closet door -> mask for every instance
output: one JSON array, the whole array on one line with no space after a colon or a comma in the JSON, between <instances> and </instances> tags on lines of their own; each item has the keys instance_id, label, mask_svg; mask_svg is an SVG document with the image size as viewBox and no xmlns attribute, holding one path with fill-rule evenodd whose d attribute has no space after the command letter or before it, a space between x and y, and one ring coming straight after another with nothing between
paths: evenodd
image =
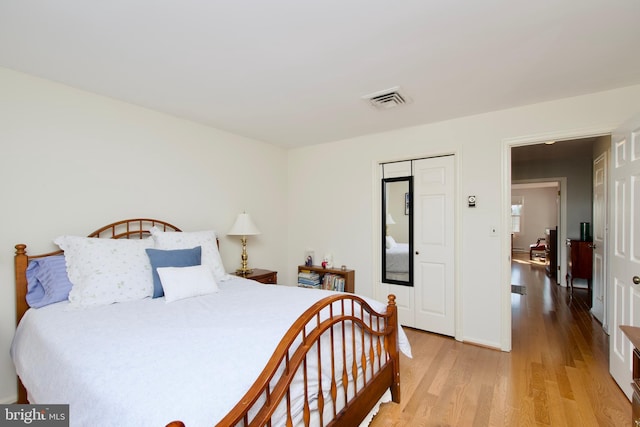
<instances>
[{"instance_id":1,"label":"closet door","mask_svg":"<svg viewBox=\"0 0 640 427\"><path fill-rule=\"evenodd\" d=\"M415 327L421 329L449 336L455 336L454 269L454 235L455 159L453 155L414 161L413 169L414 181L413 203L414 215L414 286L415 298L413 306L415 318Z\"/></svg>"},{"instance_id":2,"label":"closet door","mask_svg":"<svg viewBox=\"0 0 640 427\"><path fill-rule=\"evenodd\" d=\"M415 327L415 294L413 284L409 286L390 283L384 283L384 275L383 273L382 288L379 298L381 301L385 301L388 294L394 294L396 297L397 310L399 321L402 325ZM412 175L412 168L411 161L405 161L401 162L395 162L384 165L383 172L383 178L393 178L408 177ZM401 239L396 233L397 225L389 228L389 233L393 235L397 241ZM403 208L403 212L398 213L392 212L398 222L405 213ZM405 227L408 233L409 227ZM389 210L384 211L389 213ZM412 257L412 254L407 255Z\"/></svg>"}]
</instances>

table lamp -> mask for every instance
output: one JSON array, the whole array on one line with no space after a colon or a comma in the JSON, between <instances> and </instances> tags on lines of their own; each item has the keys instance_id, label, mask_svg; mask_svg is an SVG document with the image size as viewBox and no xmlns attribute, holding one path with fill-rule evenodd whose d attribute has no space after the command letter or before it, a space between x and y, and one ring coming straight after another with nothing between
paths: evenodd
<instances>
[{"instance_id":1,"label":"table lamp","mask_svg":"<svg viewBox=\"0 0 640 427\"><path fill-rule=\"evenodd\" d=\"M248 262L247 264L248 257L246 247L247 236L253 235L257 235L261 233L252 221L248 213L242 212L244 213L239 214L234 224L228 234L232 236L241 236L242 248L242 253L241 257L242 263L240 268L236 270L236 274L244 276L252 273L252 270L248 268Z\"/></svg>"},{"instance_id":2,"label":"table lamp","mask_svg":"<svg viewBox=\"0 0 640 427\"><path fill-rule=\"evenodd\" d=\"M397 224L396 223L389 212L388 214L387 212L385 224L386 226L386 235L389 235L388 230L389 225Z\"/></svg>"}]
</instances>

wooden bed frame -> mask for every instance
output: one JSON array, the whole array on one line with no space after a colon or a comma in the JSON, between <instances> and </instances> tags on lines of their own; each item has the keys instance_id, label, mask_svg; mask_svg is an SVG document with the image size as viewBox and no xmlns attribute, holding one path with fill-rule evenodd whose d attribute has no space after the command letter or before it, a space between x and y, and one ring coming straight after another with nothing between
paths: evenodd
<instances>
[{"instance_id":1,"label":"wooden bed frame","mask_svg":"<svg viewBox=\"0 0 640 427\"><path fill-rule=\"evenodd\" d=\"M346 401L346 406L338 411L334 408L329 420L322 420L323 408L332 402L325 403L321 393L317 397L318 413L322 425L353 427L359 424L371 410L386 391L390 389L393 402L400 402L400 374L398 340L398 322L394 295L389 295L386 313L377 313L361 297L345 293L330 296L317 302L297 319L282 339L259 377L236 406L218 423L217 427L240 426L271 426L270 418L282 401L288 416L292 416L289 405L290 386L295 374L300 370L304 376L304 422L308 427L311 414L309 403L313 396L308 396L306 388L308 383L318 383L321 391L329 392L329 398L334 404L337 400ZM146 238L149 234L149 230L153 225L165 231L181 231L178 227L161 220L149 219L130 219L112 223L93 232L87 237L108 238ZM30 260L63 253L58 251L32 256L27 255L25 244L17 244L14 261L16 293L16 326L28 308L26 300L27 287L26 270ZM307 369L307 352L320 349L320 337L330 337L331 372L329 384L321 383L328 374L318 368L315 373ZM362 361L362 372L354 366L346 366L346 350L357 346L368 351L353 355ZM336 372L349 372L357 381L349 385L349 400L345 389L335 384L347 384L347 378L336 378ZM27 403L27 391L18 377L18 403ZM172 427L185 426L179 421L174 421L166 425ZM313 356L320 362L323 354L318 350Z\"/></svg>"},{"instance_id":2,"label":"wooden bed frame","mask_svg":"<svg viewBox=\"0 0 640 427\"><path fill-rule=\"evenodd\" d=\"M161 220L139 218L119 221L100 228L88 235L88 237L122 239L120 238L133 239L140 239L150 236L149 229L154 226L165 231L181 231L178 227ZM16 326L18 325L24 314L29 308L26 298L27 292L27 284L26 271L30 260L33 259L62 254L62 250L55 251L43 254L30 256L27 253L25 244L17 244L14 259L15 281L16 309ZM18 395L18 399L17 403L22 404L28 403L27 392L19 378L17 379Z\"/></svg>"}]
</instances>

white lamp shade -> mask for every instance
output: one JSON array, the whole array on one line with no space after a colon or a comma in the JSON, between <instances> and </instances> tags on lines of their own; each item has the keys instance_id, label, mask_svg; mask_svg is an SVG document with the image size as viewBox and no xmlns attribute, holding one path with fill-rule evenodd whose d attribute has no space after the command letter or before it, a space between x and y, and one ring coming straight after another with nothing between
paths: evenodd
<instances>
[{"instance_id":1,"label":"white lamp shade","mask_svg":"<svg viewBox=\"0 0 640 427\"><path fill-rule=\"evenodd\" d=\"M390 213L387 213L386 218L386 223L387 225L396 224Z\"/></svg>"},{"instance_id":2,"label":"white lamp shade","mask_svg":"<svg viewBox=\"0 0 640 427\"><path fill-rule=\"evenodd\" d=\"M257 235L261 233L250 218L249 214L245 213L238 214L238 216L232 228L228 233L228 235L241 236Z\"/></svg>"}]
</instances>

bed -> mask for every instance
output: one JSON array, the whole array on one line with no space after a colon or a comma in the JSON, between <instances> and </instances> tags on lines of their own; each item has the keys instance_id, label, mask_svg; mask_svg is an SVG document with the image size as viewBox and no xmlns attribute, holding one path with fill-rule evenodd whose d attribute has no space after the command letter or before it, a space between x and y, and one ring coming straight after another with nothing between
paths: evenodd
<instances>
[{"instance_id":1,"label":"bed","mask_svg":"<svg viewBox=\"0 0 640 427\"><path fill-rule=\"evenodd\" d=\"M403 281L409 281L409 244L397 242L390 236L386 236L385 261L385 277L388 279Z\"/></svg>"},{"instance_id":2,"label":"bed","mask_svg":"<svg viewBox=\"0 0 640 427\"><path fill-rule=\"evenodd\" d=\"M167 222L151 219L132 219L109 224L83 238L69 237L60 244L65 250L42 255L28 256L25 244L16 245L16 333L10 350L18 376L18 403L70 404L70 425L99 425L140 426L176 425L197 426L358 425L385 399L400 402L399 351L410 355L410 346L397 320L394 296L390 295L387 304L350 294L294 287L265 285L223 273L214 234L207 232L206 242L199 247L202 265L156 267L151 254L194 253L192 238L202 234L183 232ZM124 246L145 246L153 273L158 272L165 292L164 296L130 298L131 290L123 293L128 299L95 305L94 292L77 283L72 261L77 255L91 265L94 246L117 245L104 239L133 240ZM67 299L29 309L27 274L32 268L63 254L70 282L74 282ZM179 274L197 283L209 283L193 273L215 278L216 291L205 292L197 286L176 281L170 274ZM110 257L95 264L102 274L111 261ZM192 286L201 294L182 296ZM123 298L109 294L104 300ZM167 239L179 246L166 247ZM153 280L149 292L156 296ZM204 266L215 257L215 266Z\"/></svg>"}]
</instances>

